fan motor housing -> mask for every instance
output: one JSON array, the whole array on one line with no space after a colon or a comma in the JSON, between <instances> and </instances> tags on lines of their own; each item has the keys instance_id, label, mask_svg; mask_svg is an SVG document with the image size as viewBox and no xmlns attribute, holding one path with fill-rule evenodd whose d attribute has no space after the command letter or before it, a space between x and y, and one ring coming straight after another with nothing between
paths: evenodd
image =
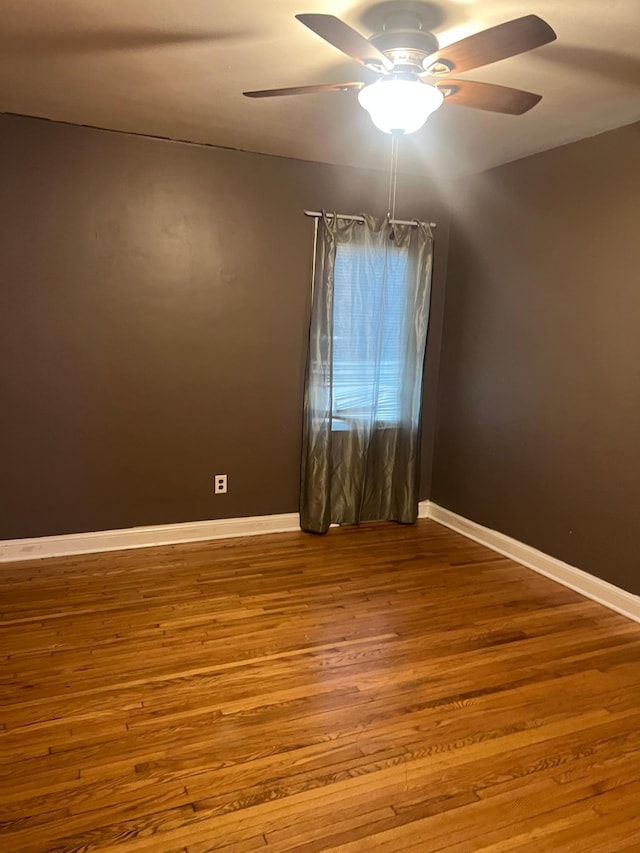
<instances>
[{"instance_id":1,"label":"fan motor housing","mask_svg":"<svg viewBox=\"0 0 640 853\"><path fill-rule=\"evenodd\" d=\"M390 50L413 50L422 52L426 55L430 55L438 50L439 46L437 38L432 33L420 30L412 29L400 30L385 31L377 33L370 37L369 41L384 53Z\"/></svg>"},{"instance_id":2,"label":"fan motor housing","mask_svg":"<svg viewBox=\"0 0 640 853\"><path fill-rule=\"evenodd\" d=\"M404 64L422 66L424 59L438 50L439 46L436 37L431 33L416 29L397 29L375 34L368 40L395 64Z\"/></svg>"}]
</instances>

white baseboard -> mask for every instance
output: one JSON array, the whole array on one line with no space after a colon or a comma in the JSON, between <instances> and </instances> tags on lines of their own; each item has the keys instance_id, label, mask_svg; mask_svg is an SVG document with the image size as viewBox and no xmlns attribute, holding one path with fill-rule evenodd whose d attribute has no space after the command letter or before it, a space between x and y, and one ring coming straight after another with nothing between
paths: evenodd
<instances>
[{"instance_id":1,"label":"white baseboard","mask_svg":"<svg viewBox=\"0 0 640 853\"><path fill-rule=\"evenodd\" d=\"M94 532L0 541L0 563L38 558L72 555L210 540L300 530L298 513L286 513L273 515L212 520Z\"/></svg>"},{"instance_id":2,"label":"white baseboard","mask_svg":"<svg viewBox=\"0 0 640 853\"><path fill-rule=\"evenodd\" d=\"M635 621L640 622L640 597L622 589L508 536L470 520L429 501L419 504L419 517L431 519L549 578Z\"/></svg>"},{"instance_id":3,"label":"white baseboard","mask_svg":"<svg viewBox=\"0 0 640 853\"><path fill-rule=\"evenodd\" d=\"M429 500L419 501L418 508L418 518L424 518L422 519L431 518L430 513L431 503Z\"/></svg>"},{"instance_id":4,"label":"white baseboard","mask_svg":"<svg viewBox=\"0 0 640 853\"><path fill-rule=\"evenodd\" d=\"M286 513L273 515L213 520L54 536L0 541L0 563L48 557L62 556L239 537L300 530L298 513ZM418 517L432 519L489 548L572 589L577 592L635 621L640 622L640 597L628 592L512 538L461 516L430 501L421 501L418 508Z\"/></svg>"}]
</instances>

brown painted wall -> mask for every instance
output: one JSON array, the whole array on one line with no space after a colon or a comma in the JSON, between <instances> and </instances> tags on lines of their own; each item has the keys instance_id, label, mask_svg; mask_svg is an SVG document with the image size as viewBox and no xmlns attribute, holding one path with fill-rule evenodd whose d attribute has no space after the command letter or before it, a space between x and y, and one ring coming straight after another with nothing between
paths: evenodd
<instances>
[{"instance_id":1,"label":"brown painted wall","mask_svg":"<svg viewBox=\"0 0 640 853\"><path fill-rule=\"evenodd\" d=\"M449 509L507 534L635 593L640 593L640 558L637 539L640 493L640 123L510 164L459 183L454 198L441 366L438 426L432 499Z\"/></svg>"},{"instance_id":2,"label":"brown painted wall","mask_svg":"<svg viewBox=\"0 0 640 853\"><path fill-rule=\"evenodd\" d=\"M302 393L309 306L312 222L301 214L304 207L384 213L388 193L385 174L165 142L11 116L0 116L0 408L0 539L203 519L297 511ZM398 214L439 220L437 266L428 359L422 495L429 492L447 235L447 212L426 182L414 179L400 181ZM227 496L212 496L212 474L227 472L231 489Z\"/></svg>"}]
</instances>

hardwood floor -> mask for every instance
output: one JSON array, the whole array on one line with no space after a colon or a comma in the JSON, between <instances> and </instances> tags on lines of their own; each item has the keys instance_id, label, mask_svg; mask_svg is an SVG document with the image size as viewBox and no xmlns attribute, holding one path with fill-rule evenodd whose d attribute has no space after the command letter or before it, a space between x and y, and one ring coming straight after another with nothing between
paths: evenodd
<instances>
[{"instance_id":1,"label":"hardwood floor","mask_svg":"<svg viewBox=\"0 0 640 853\"><path fill-rule=\"evenodd\" d=\"M386 524L332 530L327 537L289 534L1 565L0 850L16 853L43 851L153 851L159 853L226 851L474 851L552 851L622 853L640 849L640 626L432 522L423 520L413 527Z\"/></svg>"}]
</instances>

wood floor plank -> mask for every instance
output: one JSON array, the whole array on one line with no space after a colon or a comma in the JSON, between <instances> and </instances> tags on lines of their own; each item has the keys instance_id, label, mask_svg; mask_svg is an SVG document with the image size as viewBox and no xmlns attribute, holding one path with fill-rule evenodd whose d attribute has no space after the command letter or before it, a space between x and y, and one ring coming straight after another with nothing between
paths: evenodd
<instances>
[{"instance_id":1,"label":"wood floor plank","mask_svg":"<svg viewBox=\"0 0 640 853\"><path fill-rule=\"evenodd\" d=\"M326 538L293 533L0 565L0 849L23 852L184 853L320 850L443 853L577 851L639 853L637 805L640 799L640 626L432 522L423 520L412 526L380 524L332 530Z\"/></svg>"}]
</instances>

